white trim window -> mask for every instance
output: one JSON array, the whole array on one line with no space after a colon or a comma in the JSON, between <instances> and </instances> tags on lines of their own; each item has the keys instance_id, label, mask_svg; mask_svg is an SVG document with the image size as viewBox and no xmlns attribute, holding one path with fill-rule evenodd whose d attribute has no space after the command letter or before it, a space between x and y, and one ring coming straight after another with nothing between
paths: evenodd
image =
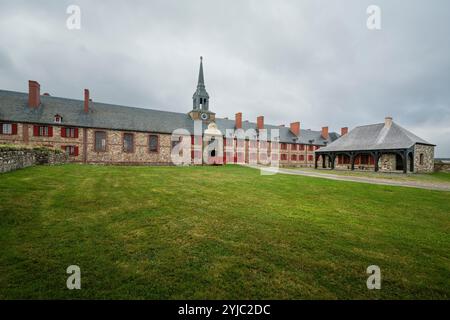
<instances>
[{"instance_id":1,"label":"white trim window","mask_svg":"<svg viewBox=\"0 0 450 320\"><path fill-rule=\"evenodd\" d=\"M66 128L66 137L73 138L75 138L75 128Z\"/></svg>"},{"instance_id":2,"label":"white trim window","mask_svg":"<svg viewBox=\"0 0 450 320\"><path fill-rule=\"evenodd\" d=\"M42 136L47 136L49 135L48 126L39 126L39 135Z\"/></svg>"},{"instance_id":3,"label":"white trim window","mask_svg":"<svg viewBox=\"0 0 450 320\"><path fill-rule=\"evenodd\" d=\"M73 146L66 146L65 149L67 155L71 156L75 154L75 147Z\"/></svg>"},{"instance_id":4,"label":"white trim window","mask_svg":"<svg viewBox=\"0 0 450 320\"><path fill-rule=\"evenodd\" d=\"M2 123L2 133L4 134L11 135L12 133L12 124L8 123L4 123L3 125Z\"/></svg>"}]
</instances>

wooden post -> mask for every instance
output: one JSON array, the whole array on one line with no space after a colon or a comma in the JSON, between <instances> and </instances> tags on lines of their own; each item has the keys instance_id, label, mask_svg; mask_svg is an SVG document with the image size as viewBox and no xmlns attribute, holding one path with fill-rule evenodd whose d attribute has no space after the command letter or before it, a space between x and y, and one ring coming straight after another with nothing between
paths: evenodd
<instances>
[{"instance_id":1,"label":"wooden post","mask_svg":"<svg viewBox=\"0 0 450 320\"><path fill-rule=\"evenodd\" d=\"M354 171L355 154L353 153L351 153L350 156L351 166L351 170Z\"/></svg>"},{"instance_id":2,"label":"wooden post","mask_svg":"<svg viewBox=\"0 0 450 320\"><path fill-rule=\"evenodd\" d=\"M403 152L403 173L405 173L406 175L407 171L407 150L406 150L404 151Z\"/></svg>"},{"instance_id":3,"label":"wooden post","mask_svg":"<svg viewBox=\"0 0 450 320\"><path fill-rule=\"evenodd\" d=\"M377 172L379 171L379 163L378 165L380 154L378 152L374 152L373 155L375 167L374 171Z\"/></svg>"}]
</instances>

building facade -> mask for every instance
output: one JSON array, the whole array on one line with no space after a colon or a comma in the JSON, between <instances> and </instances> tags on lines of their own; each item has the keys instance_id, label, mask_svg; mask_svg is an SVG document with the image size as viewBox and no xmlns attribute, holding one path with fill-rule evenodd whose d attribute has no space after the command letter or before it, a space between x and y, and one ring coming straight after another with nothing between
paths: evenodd
<instances>
[{"instance_id":1,"label":"building facade","mask_svg":"<svg viewBox=\"0 0 450 320\"><path fill-rule=\"evenodd\" d=\"M84 89L84 100L78 100L55 97L45 93L41 96L40 85L37 81L29 81L29 92L25 93L0 90L0 143L51 147L65 150L71 162L88 163L162 165L172 165L171 151L180 141L173 141L173 132L178 129L183 129L183 138L190 141L190 159L191 164L255 163L265 163L266 158L279 154L279 163L283 166L314 166L314 152L337 139L340 135L329 131L327 126L318 131L301 129L299 122L292 122L290 126L265 124L263 115L256 118L256 122L243 121L242 112L236 113L234 120L226 118L218 118L210 108L210 97L206 90L203 68L203 62L201 57L197 88L192 98L192 109L185 113L122 106L91 101L89 89ZM211 136L224 138L217 150L209 150L205 157L205 145L211 142ZM280 134L276 144L261 137L263 130L271 131L276 129ZM252 131L257 134L242 137L228 136L227 132L240 130L246 132ZM268 155L261 155L259 151L263 147L268 149ZM200 130L196 132L196 127L200 126ZM209 130L215 132L210 135Z\"/></svg>"},{"instance_id":2,"label":"building facade","mask_svg":"<svg viewBox=\"0 0 450 320\"><path fill-rule=\"evenodd\" d=\"M340 138L327 146L317 151L315 155L315 167L335 169L383 171L386 172L399 172L426 173L434 171L434 145L417 136L394 122L391 117L386 117L384 123L362 126L356 128L348 133L343 134Z\"/></svg>"}]
</instances>

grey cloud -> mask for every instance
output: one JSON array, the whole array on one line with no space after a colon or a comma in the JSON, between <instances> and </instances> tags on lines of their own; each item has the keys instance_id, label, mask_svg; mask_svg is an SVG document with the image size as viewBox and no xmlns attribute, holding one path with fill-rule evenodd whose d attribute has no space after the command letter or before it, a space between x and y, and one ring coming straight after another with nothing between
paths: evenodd
<instances>
[{"instance_id":1,"label":"grey cloud","mask_svg":"<svg viewBox=\"0 0 450 320\"><path fill-rule=\"evenodd\" d=\"M304 128L318 128L326 124L336 132L341 127L381 122L386 114L393 115L398 123L419 133L424 138L438 145L437 156L450 156L450 141L448 129L450 120L450 44L447 37L450 26L450 3L446 1L355 0L339 1L325 0L293 1L166 1L76 1L82 11L82 30L70 31L65 28L66 7L74 1L1 1L0 20L0 88L25 91L28 78L38 80L44 90L54 95L81 98L83 88L89 87L95 100L121 104L184 112L188 111L195 86L199 56L204 55L206 84L211 97L211 107L220 116L233 117L235 112L242 111L246 119L254 120L258 115L265 115L267 123L281 124L299 120ZM382 31L369 31L366 27L366 7L375 3L382 8Z\"/></svg>"}]
</instances>

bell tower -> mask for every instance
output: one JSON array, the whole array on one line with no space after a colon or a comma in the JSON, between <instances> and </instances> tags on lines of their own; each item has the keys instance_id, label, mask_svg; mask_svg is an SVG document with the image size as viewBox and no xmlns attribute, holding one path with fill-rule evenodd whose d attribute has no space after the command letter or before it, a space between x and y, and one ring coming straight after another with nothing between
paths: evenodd
<instances>
[{"instance_id":1,"label":"bell tower","mask_svg":"<svg viewBox=\"0 0 450 320\"><path fill-rule=\"evenodd\" d=\"M206 90L205 85L203 69L203 57L200 57L200 66L199 71L197 88L192 97L193 101L193 109L189 113L189 114L193 120L211 121L215 119L215 113L209 111L209 96Z\"/></svg>"}]
</instances>

